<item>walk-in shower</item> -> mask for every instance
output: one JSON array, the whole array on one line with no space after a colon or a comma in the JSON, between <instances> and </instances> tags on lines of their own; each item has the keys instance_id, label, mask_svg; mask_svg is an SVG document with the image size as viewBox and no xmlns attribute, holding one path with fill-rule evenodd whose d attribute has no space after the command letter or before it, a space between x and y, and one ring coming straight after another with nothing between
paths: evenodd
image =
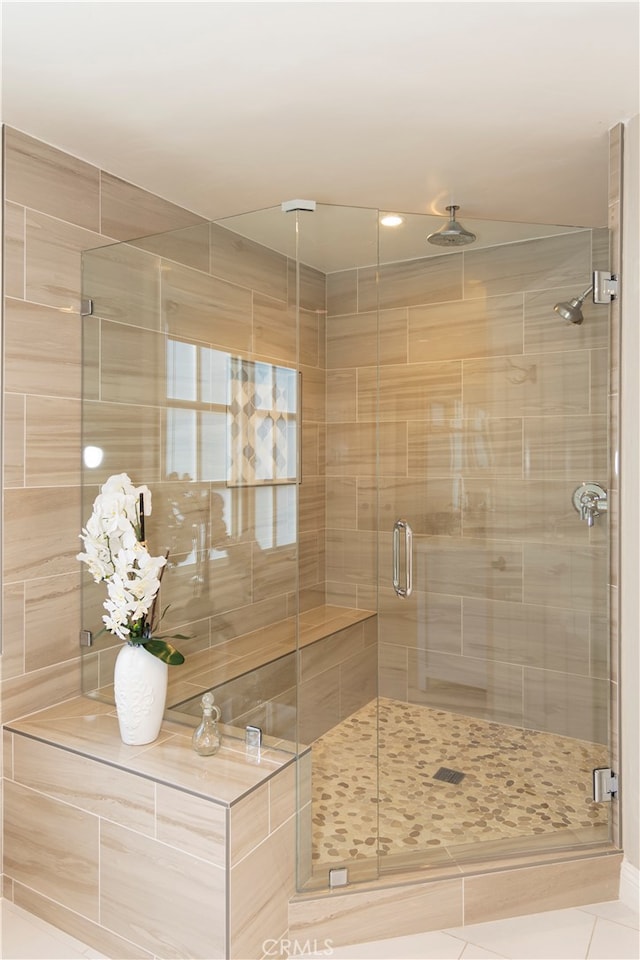
<instances>
[{"instance_id":1,"label":"walk-in shower","mask_svg":"<svg viewBox=\"0 0 640 960\"><path fill-rule=\"evenodd\" d=\"M424 239L444 236L440 218L406 214L394 229L380 227L378 210L317 205L315 211L273 208L89 252L83 259L83 294L93 309L84 319L83 445L102 451L84 470L85 510L107 475L123 471L154 489L151 546L171 552L162 590L167 632L187 633L186 664L170 676L171 717L196 726L203 692L213 689L226 735L244 739L247 725L262 728L265 745L298 753L298 886L317 889L420 868L458 872L489 858L591 850L611 839L611 803L592 801L592 769L609 767L609 511L589 508L590 524L577 511L573 492L587 480L610 491L608 434L610 382L608 306L596 303L580 330L558 323L555 312L586 286L594 268L608 268L608 230L469 221L464 246L435 250ZM82 656L85 692L109 699L115 651L104 634ZM83 628L98 634L101 596L88 581L83 586Z\"/></svg>"}]
</instances>

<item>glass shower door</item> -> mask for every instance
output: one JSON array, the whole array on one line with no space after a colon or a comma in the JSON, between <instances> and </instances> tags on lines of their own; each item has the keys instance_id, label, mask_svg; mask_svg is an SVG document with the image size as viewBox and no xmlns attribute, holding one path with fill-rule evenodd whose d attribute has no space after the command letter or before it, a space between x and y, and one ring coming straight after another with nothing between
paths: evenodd
<instances>
[{"instance_id":1,"label":"glass shower door","mask_svg":"<svg viewBox=\"0 0 640 960\"><path fill-rule=\"evenodd\" d=\"M358 378L363 362L376 376L378 340L375 277L377 261L377 211L318 204L314 213L301 213L299 231L301 364L303 403L303 451L309 453L309 467L303 466L300 521L301 557L316 556L323 580L321 594L305 589L306 570L301 571L299 725L301 742L309 745L311 800L308 823L312 868L308 885L321 888L343 882L346 870L349 884L377 876L378 832L377 659L377 552L376 514L377 409L358 410ZM319 365L314 367L315 338L310 345L307 332L315 330L317 317ZM359 490L366 491L366 509L359 504ZM323 299L320 305L315 291L322 290ZM313 472L317 448L317 473ZM363 283L369 299L363 299Z\"/></svg>"},{"instance_id":2,"label":"glass shower door","mask_svg":"<svg viewBox=\"0 0 640 960\"><path fill-rule=\"evenodd\" d=\"M380 825L382 871L448 865L493 856L604 842L608 839L610 804L592 802L592 768L608 766L609 707L608 516L604 509L590 527L574 507L574 491L590 480L608 490L608 307L586 303L582 327L561 319L552 307L584 290L607 251L607 231L550 227L526 227L464 222L479 237L475 244L443 254L424 242L433 218L408 217L406 225L423 239L413 252L398 253L400 240L381 227L379 290L381 343L379 377L380 443L379 507ZM398 519L409 524L413 534L413 590L407 598L394 591L392 572L398 562L404 587L404 560L393 558L393 528Z\"/></svg>"}]
</instances>

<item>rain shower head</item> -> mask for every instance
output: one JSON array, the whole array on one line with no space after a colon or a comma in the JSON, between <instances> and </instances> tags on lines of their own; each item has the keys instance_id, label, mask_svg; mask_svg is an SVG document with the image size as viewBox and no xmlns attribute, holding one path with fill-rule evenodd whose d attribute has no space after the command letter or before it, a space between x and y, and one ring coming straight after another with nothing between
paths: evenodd
<instances>
[{"instance_id":1,"label":"rain shower head","mask_svg":"<svg viewBox=\"0 0 640 960\"><path fill-rule=\"evenodd\" d=\"M567 301L556 303L553 309L564 319L578 325L582 324L584 319L582 312L582 305L589 293L593 290L593 286L590 286L578 297Z\"/></svg>"},{"instance_id":2,"label":"rain shower head","mask_svg":"<svg viewBox=\"0 0 640 960\"><path fill-rule=\"evenodd\" d=\"M455 220L456 212L460 207L456 205L450 205L445 208L450 214L450 221L437 231L431 234L427 237L427 241L433 244L441 246L459 246L473 243L476 239L476 235L466 229Z\"/></svg>"}]
</instances>

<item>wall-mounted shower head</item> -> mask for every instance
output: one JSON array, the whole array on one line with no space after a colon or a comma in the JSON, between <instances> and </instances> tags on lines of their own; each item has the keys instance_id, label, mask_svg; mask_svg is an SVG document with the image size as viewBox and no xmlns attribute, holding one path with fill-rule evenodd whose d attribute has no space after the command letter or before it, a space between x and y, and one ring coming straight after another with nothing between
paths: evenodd
<instances>
[{"instance_id":1,"label":"wall-mounted shower head","mask_svg":"<svg viewBox=\"0 0 640 960\"><path fill-rule=\"evenodd\" d=\"M475 234L467 230L455 220L456 212L460 207L456 205L450 205L445 208L450 214L450 220L441 228L427 237L427 241L433 244L441 246L459 246L472 243L477 239Z\"/></svg>"},{"instance_id":2,"label":"wall-mounted shower head","mask_svg":"<svg viewBox=\"0 0 640 960\"><path fill-rule=\"evenodd\" d=\"M583 323L584 318L582 312L582 305L589 293L593 290L593 286L589 286L579 297L566 301L555 304L553 309L564 319L578 325Z\"/></svg>"}]
</instances>

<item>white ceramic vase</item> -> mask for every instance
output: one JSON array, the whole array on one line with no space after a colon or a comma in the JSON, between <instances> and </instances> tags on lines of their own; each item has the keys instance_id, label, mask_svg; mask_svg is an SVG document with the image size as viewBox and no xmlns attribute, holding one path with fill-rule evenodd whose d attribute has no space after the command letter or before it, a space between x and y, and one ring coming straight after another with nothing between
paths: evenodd
<instances>
[{"instance_id":1,"label":"white ceramic vase","mask_svg":"<svg viewBox=\"0 0 640 960\"><path fill-rule=\"evenodd\" d=\"M165 708L168 676L168 665L146 650L142 645L125 643L121 648L116 659L114 674L114 693L122 743L130 745L140 745L152 742L158 737Z\"/></svg>"}]
</instances>

